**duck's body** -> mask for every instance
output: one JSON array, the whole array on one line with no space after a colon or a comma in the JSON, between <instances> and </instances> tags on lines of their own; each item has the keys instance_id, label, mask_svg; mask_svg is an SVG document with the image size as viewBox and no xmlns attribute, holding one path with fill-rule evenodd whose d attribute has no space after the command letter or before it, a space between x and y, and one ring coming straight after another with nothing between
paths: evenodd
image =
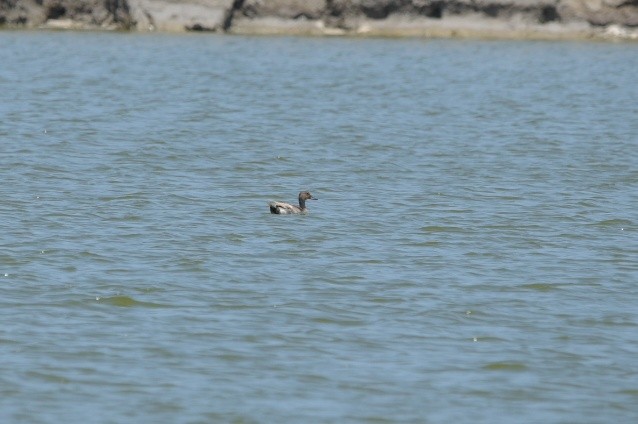
<instances>
[{"instance_id":1,"label":"duck's body","mask_svg":"<svg viewBox=\"0 0 638 424\"><path fill-rule=\"evenodd\" d=\"M299 193L299 206L298 206L283 202L269 202L270 212L273 214L299 214L306 213L307 209L305 205L305 200L318 200L309 193L310 192L304 191Z\"/></svg>"}]
</instances>

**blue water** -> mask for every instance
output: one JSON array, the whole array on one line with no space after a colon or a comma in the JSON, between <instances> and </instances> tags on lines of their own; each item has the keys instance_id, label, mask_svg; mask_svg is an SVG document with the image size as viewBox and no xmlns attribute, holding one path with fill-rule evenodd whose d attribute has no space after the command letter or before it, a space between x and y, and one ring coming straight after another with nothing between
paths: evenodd
<instances>
[{"instance_id":1,"label":"blue water","mask_svg":"<svg viewBox=\"0 0 638 424\"><path fill-rule=\"evenodd\" d=\"M449 41L23 32L0 32L0 381L0 421L10 423L388 422L573 423L630 422L638 420L638 195L638 84L638 48L635 44ZM317 198L304 216L276 216L268 213L268 200L295 201L299 190L310 190Z\"/></svg>"}]
</instances>

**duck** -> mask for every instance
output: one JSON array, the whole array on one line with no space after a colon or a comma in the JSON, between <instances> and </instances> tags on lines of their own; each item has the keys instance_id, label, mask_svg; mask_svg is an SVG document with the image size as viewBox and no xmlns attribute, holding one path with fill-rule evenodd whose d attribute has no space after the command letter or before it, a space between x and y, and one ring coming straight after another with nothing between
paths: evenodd
<instances>
[{"instance_id":1,"label":"duck","mask_svg":"<svg viewBox=\"0 0 638 424\"><path fill-rule=\"evenodd\" d=\"M298 196L299 206L283 202L269 202L270 212L273 214L299 214L306 213L308 209L306 208L305 201L308 200L318 200L310 192L306 191L301 191Z\"/></svg>"}]
</instances>

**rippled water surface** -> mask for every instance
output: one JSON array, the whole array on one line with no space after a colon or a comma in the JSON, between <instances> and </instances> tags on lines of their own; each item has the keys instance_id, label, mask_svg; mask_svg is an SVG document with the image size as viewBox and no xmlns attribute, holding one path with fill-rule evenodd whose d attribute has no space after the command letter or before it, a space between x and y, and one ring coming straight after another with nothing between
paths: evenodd
<instances>
[{"instance_id":1,"label":"rippled water surface","mask_svg":"<svg viewBox=\"0 0 638 424\"><path fill-rule=\"evenodd\" d=\"M382 40L2 32L0 36L0 413L1 422L191 423L336 422L440 423L461 422L576 423L633 422L638 420L638 97L638 47L634 44ZM302 188L318 197L305 216L276 216L268 213L268 200L294 201Z\"/></svg>"}]
</instances>

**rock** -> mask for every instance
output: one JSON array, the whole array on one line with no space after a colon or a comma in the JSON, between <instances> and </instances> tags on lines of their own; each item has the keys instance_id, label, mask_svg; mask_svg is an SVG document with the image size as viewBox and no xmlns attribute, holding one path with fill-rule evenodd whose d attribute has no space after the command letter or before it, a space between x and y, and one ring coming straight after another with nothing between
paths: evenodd
<instances>
[{"instance_id":1,"label":"rock","mask_svg":"<svg viewBox=\"0 0 638 424\"><path fill-rule=\"evenodd\" d=\"M301 19L316 20L322 17L326 9L327 4L326 0L244 0L241 4L240 11L244 16L257 17L276 17L286 19Z\"/></svg>"},{"instance_id":2,"label":"rock","mask_svg":"<svg viewBox=\"0 0 638 424\"><path fill-rule=\"evenodd\" d=\"M536 23L543 23L560 19L556 12L556 0L502 0L498 1L490 0L413 0L409 1L393 0L335 0L330 3L333 14L342 14L348 16L363 16L370 19L385 19L392 15L397 14L436 19L442 19L454 16L475 16L492 18L507 19L518 17Z\"/></svg>"},{"instance_id":3,"label":"rock","mask_svg":"<svg viewBox=\"0 0 638 424\"><path fill-rule=\"evenodd\" d=\"M567 20L584 21L596 26L619 25L634 27L638 26L638 0L561 0L558 7L558 13Z\"/></svg>"},{"instance_id":4,"label":"rock","mask_svg":"<svg viewBox=\"0 0 638 424\"><path fill-rule=\"evenodd\" d=\"M327 6L326 0L245 0L236 2L237 9L233 11L232 25L230 27L231 32L236 33L281 34L323 34L325 26L321 19L325 15Z\"/></svg>"},{"instance_id":5,"label":"rock","mask_svg":"<svg viewBox=\"0 0 638 424\"><path fill-rule=\"evenodd\" d=\"M142 31L218 31L225 29L225 22L233 8L234 0L127 0L128 6L135 29Z\"/></svg>"},{"instance_id":6,"label":"rock","mask_svg":"<svg viewBox=\"0 0 638 424\"><path fill-rule=\"evenodd\" d=\"M42 26L50 28L71 29L106 29L127 28L129 24L126 0L0 0L0 23L12 27L37 27Z\"/></svg>"},{"instance_id":7,"label":"rock","mask_svg":"<svg viewBox=\"0 0 638 424\"><path fill-rule=\"evenodd\" d=\"M42 6L31 0L0 0L0 26L17 27L33 27L42 24L46 19Z\"/></svg>"},{"instance_id":8,"label":"rock","mask_svg":"<svg viewBox=\"0 0 638 424\"><path fill-rule=\"evenodd\" d=\"M624 39L629 40L638 40L638 29L630 29L624 26L616 25L608 25L610 26L605 27L603 34L607 38L615 40L620 40Z\"/></svg>"}]
</instances>

